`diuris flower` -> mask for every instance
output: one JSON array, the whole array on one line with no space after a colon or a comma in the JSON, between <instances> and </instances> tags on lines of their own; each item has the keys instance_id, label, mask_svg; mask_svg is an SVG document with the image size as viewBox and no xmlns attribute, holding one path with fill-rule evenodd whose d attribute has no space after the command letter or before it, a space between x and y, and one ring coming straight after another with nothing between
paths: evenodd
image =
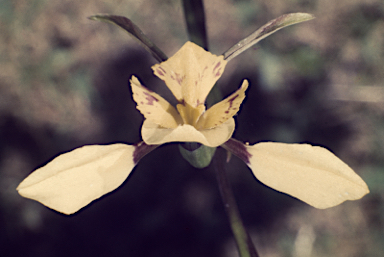
<instances>
[{"instance_id":1,"label":"diuris flower","mask_svg":"<svg viewBox=\"0 0 384 257\"><path fill-rule=\"evenodd\" d=\"M245 96L245 92L249 83L245 80L240 88L230 96L210 108L206 112L205 103L206 97L216 82L221 76L227 63L222 56L216 56L210 53L193 43L187 42L175 55L164 62L153 66L154 74L164 81L179 103L176 107L176 109L159 95L142 86L136 77L132 76L131 83L133 93L133 97L137 104L137 108L146 118L142 127L142 137L144 142L149 145L157 145L169 142L197 142L210 147L215 147L220 145L229 140L234 132L235 124L233 117L238 111L241 104Z\"/></svg>"},{"instance_id":2,"label":"diuris flower","mask_svg":"<svg viewBox=\"0 0 384 257\"><path fill-rule=\"evenodd\" d=\"M209 92L223 73L226 63L223 57L214 55L188 41L175 55L166 61L153 66L154 74L164 81L178 101L176 108L160 96L141 85L138 79L132 75L131 82L133 96L138 108L145 118L142 128L142 137L144 142L134 145L121 144L85 146L59 156L27 177L17 188L22 196L36 200L49 207L65 214L72 214L96 199L120 186L125 180L139 160L147 153L159 145L170 142L197 142L209 147L221 146L240 158L248 165L259 180L270 187L295 197L317 208L329 208L345 201L358 199L369 192L367 185L350 167L325 148L312 146L307 144L292 144L265 142L249 146L231 138L235 127L233 116L237 113L244 98L248 83L245 79L240 88L227 98L206 110L204 103Z\"/></svg>"}]
</instances>

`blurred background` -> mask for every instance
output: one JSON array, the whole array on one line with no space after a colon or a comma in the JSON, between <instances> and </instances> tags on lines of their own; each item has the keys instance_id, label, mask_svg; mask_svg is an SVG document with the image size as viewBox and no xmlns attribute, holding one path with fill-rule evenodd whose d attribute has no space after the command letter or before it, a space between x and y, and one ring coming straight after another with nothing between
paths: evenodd
<instances>
[{"instance_id":1,"label":"blurred background","mask_svg":"<svg viewBox=\"0 0 384 257\"><path fill-rule=\"evenodd\" d=\"M139 0L89 1L1 0L0 12L0 257L37 256L41 257L80 256L175 256L194 257L214 256L227 257L238 256L211 167L199 170L192 168L181 156L175 143L162 146L142 159L129 178L120 188L70 216L55 212L34 201L20 197L14 189L27 175L59 154L83 145L122 142L133 144L140 141L141 114L136 110L128 83L130 76L135 75L149 88L171 99L171 94L161 81L153 76L150 67L157 62L122 30L109 24L88 20L88 16L98 13L107 13L128 16L170 57L188 40L180 0ZM289 12L308 12L317 16L315 20L283 29L232 60L218 84L224 95L228 95L239 87L244 77L250 81L246 99L236 119L237 127L234 138L252 144L260 141L303 142L325 146L347 163L368 183L371 193L362 199L325 210L317 210L297 200L268 188L255 179L246 165L234 157L227 166L229 174L244 222L250 232L261 257L308 257L332 256L339 257L384 256L384 160L383 156L384 144L384 2L379 0L211 0L205 2L210 52L220 54L270 20Z\"/></svg>"}]
</instances>

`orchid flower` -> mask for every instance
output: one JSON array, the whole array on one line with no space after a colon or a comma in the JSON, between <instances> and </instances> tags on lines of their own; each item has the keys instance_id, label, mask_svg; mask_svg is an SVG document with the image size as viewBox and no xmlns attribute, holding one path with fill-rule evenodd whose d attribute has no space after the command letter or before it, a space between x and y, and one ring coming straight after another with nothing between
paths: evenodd
<instances>
[{"instance_id":1,"label":"orchid flower","mask_svg":"<svg viewBox=\"0 0 384 257\"><path fill-rule=\"evenodd\" d=\"M118 188L127 178L142 157L160 145L172 142L196 142L202 144L208 156L207 161L203 166L208 166L216 147L220 146L242 159L252 171L256 178L269 187L297 198L317 208L323 209L335 206L347 200L359 199L369 192L367 185L350 167L325 148L306 144L292 144L269 142L264 142L253 145L244 144L231 138L235 128L234 115L238 112L248 86L248 81L244 80L238 90L220 102L206 110L205 103L208 94L223 73L229 57L224 55L216 56L193 43L188 42L170 58L152 67L155 75L163 80L178 101L176 108L159 95L143 86L135 76L131 77L130 83L137 108L145 118L141 132L143 142L133 145L119 143L107 145L92 145L84 146L58 156L44 166L31 173L17 188L20 195L38 201L48 207L64 214L73 214L96 199Z\"/></svg>"},{"instance_id":2,"label":"orchid flower","mask_svg":"<svg viewBox=\"0 0 384 257\"><path fill-rule=\"evenodd\" d=\"M242 84L241 87L230 96L206 110L205 105L205 101L208 94L216 82L221 76L224 70L226 63L223 56L216 56L206 51L202 48L191 42L187 42L177 53L166 61L153 66L154 74L164 81L179 103L175 108L159 95L142 86L136 77L132 76L131 83L133 94L133 98L137 104L137 108L142 113L145 118L141 131L143 140L147 145L157 145L172 142L197 142L210 147L216 147L221 145L230 139L235 129L235 122L233 117L239 110L240 105L245 97L245 91L249 85L246 79Z\"/></svg>"},{"instance_id":3,"label":"orchid flower","mask_svg":"<svg viewBox=\"0 0 384 257\"><path fill-rule=\"evenodd\" d=\"M131 79L133 98L137 104L137 108L145 117L141 132L144 143L136 145L118 144L85 146L59 156L27 177L17 188L22 196L36 200L53 209L66 214L72 214L96 199L114 190L124 182L139 160L151 147L171 142L197 142L209 147L221 146L243 159L260 181L276 190L292 195L317 208L328 208L349 200L359 199L369 192L367 185L354 171L329 151L321 147L304 144L290 144L266 142L250 146L231 139L235 126L233 116L237 113L244 98L248 83L245 79L240 88L228 97L207 110L204 104L208 93L222 74L227 63L222 56L213 55L191 42L187 42L175 55L164 62L153 66L154 74L164 81L179 103L175 108L162 97L143 86L134 75Z\"/></svg>"}]
</instances>

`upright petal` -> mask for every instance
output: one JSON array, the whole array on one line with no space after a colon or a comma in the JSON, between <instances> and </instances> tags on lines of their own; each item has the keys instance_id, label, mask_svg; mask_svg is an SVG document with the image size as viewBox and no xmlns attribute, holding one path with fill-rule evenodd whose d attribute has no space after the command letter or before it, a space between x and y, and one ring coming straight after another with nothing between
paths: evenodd
<instances>
[{"instance_id":1,"label":"upright petal","mask_svg":"<svg viewBox=\"0 0 384 257\"><path fill-rule=\"evenodd\" d=\"M134 155L136 147L124 144L114 144L110 145L94 145L84 146L67 153L60 155L44 166L31 173L28 177L21 182L17 189L21 196L38 201L50 208L65 214L71 214L77 211L99 197L112 191L121 185L126 179L135 166Z\"/></svg>"},{"instance_id":2,"label":"upright petal","mask_svg":"<svg viewBox=\"0 0 384 257\"><path fill-rule=\"evenodd\" d=\"M194 127L190 125L186 124L179 126L175 129L170 129L161 127L154 123L149 120L145 120L142 127L142 137L144 142L149 145L158 145L171 142L197 142L210 147L215 147L219 146L227 141L231 136L235 128L235 124L234 119L231 118L226 122L212 129L198 130Z\"/></svg>"},{"instance_id":3,"label":"upright petal","mask_svg":"<svg viewBox=\"0 0 384 257\"><path fill-rule=\"evenodd\" d=\"M133 93L133 98L137 104L137 109L142 113L144 117L161 126L167 128L175 128L182 123L181 117L178 113L175 108L159 95L153 92L141 85L138 79L133 75L130 81Z\"/></svg>"},{"instance_id":4,"label":"upright petal","mask_svg":"<svg viewBox=\"0 0 384 257\"><path fill-rule=\"evenodd\" d=\"M248 86L248 81L244 80L240 88L231 95L225 99L216 104L207 110L200 118L197 123L196 127L200 129L207 129L215 127L225 122L229 119L233 117L239 110L240 106L243 101L245 97L245 92Z\"/></svg>"},{"instance_id":5,"label":"upright petal","mask_svg":"<svg viewBox=\"0 0 384 257\"><path fill-rule=\"evenodd\" d=\"M350 167L325 148L303 144L291 144L267 142L245 147L251 155L248 165L251 169L258 180L272 188L295 197L317 208L322 209L335 206L347 200L354 200L359 199L370 192L367 185Z\"/></svg>"},{"instance_id":6,"label":"upright petal","mask_svg":"<svg viewBox=\"0 0 384 257\"><path fill-rule=\"evenodd\" d=\"M227 63L223 58L223 56L218 56L214 55L195 44L191 42L187 42L178 52L166 61L153 66L154 74L164 81L179 102L186 102L193 107L197 106L204 103L208 94L216 82L221 76Z\"/></svg>"}]
</instances>

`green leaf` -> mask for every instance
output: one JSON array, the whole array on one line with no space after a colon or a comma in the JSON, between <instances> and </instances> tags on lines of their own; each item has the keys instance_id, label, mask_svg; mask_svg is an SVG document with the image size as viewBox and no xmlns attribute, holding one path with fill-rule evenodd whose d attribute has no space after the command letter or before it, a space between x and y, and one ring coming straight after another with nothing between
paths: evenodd
<instances>
[{"instance_id":1,"label":"green leaf","mask_svg":"<svg viewBox=\"0 0 384 257\"><path fill-rule=\"evenodd\" d=\"M125 17L121 16L112 15L104 14L100 14L89 17L89 19L99 21L108 22L118 26L123 29L136 39L142 44L142 45L157 61L162 62L168 59L168 57L149 39L140 29L140 28L129 19Z\"/></svg>"},{"instance_id":2,"label":"green leaf","mask_svg":"<svg viewBox=\"0 0 384 257\"><path fill-rule=\"evenodd\" d=\"M298 23L310 20L316 18L312 14L304 13L292 13L290 14L286 14L279 17L269 22L260 28L249 36L244 39L240 41L224 53L224 59L228 61L232 59L241 53L268 36L281 29L288 26Z\"/></svg>"}]
</instances>

